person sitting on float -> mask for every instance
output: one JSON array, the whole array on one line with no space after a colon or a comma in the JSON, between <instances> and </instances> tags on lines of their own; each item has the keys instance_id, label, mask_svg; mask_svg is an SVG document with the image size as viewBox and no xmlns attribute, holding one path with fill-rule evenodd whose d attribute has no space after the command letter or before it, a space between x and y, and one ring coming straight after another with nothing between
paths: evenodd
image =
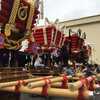
<instances>
[{"instance_id":1,"label":"person sitting on float","mask_svg":"<svg viewBox=\"0 0 100 100\"><path fill-rule=\"evenodd\" d=\"M37 57L34 63L34 67L37 67L35 68L40 67L44 67L44 64L42 63L42 59L38 54Z\"/></svg>"},{"instance_id":2,"label":"person sitting on float","mask_svg":"<svg viewBox=\"0 0 100 100\"><path fill-rule=\"evenodd\" d=\"M83 72L86 77L97 74L95 72L95 68L92 64L88 64L84 70L83 71Z\"/></svg>"},{"instance_id":3,"label":"person sitting on float","mask_svg":"<svg viewBox=\"0 0 100 100\"><path fill-rule=\"evenodd\" d=\"M63 68L64 71L66 71L67 75L71 75L74 76L75 75L75 71L72 63L69 61L69 65L68 66Z\"/></svg>"},{"instance_id":4,"label":"person sitting on float","mask_svg":"<svg viewBox=\"0 0 100 100\"><path fill-rule=\"evenodd\" d=\"M98 64L94 64L95 69L96 73L100 73L100 66Z\"/></svg>"}]
</instances>

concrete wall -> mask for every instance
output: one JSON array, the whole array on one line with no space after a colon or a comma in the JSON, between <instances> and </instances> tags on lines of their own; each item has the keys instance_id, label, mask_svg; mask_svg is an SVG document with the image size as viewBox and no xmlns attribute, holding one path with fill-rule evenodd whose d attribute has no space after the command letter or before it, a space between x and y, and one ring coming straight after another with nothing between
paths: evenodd
<instances>
[{"instance_id":1,"label":"concrete wall","mask_svg":"<svg viewBox=\"0 0 100 100\"><path fill-rule=\"evenodd\" d=\"M86 32L87 38L86 40L88 44L89 43L92 47L92 54L91 59L96 62L100 64L100 16L91 16L93 17L89 17L75 20L62 22L60 23L60 27L63 27L65 25L66 26L66 30L65 33L68 34L69 27L70 28L74 31L78 31L76 30L80 28L82 31L82 32Z\"/></svg>"}]
</instances>

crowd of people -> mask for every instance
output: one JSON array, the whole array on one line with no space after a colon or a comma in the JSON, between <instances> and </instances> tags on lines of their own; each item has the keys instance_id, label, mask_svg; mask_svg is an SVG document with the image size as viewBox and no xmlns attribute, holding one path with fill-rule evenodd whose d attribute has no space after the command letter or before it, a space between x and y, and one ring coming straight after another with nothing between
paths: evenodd
<instances>
[{"instance_id":1,"label":"crowd of people","mask_svg":"<svg viewBox=\"0 0 100 100\"><path fill-rule=\"evenodd\" d=\"M100 66L97 64L90 64L82 65L78 64L80 65L76 65L76 69L75 67L72 66L74 65L70 65L63 69L64 72L68 75L73 75L71 76L80 75L78 76L82 75L83 77L83 75L87 77L92 75L96 75L96 74L100 73Z\"/></svg>"},{"instance_id":2,"label":"crowd of people","mask_svg":"<svg viewBox=\"0 0 100 100\"><path fill-rule=\"evenodd\" d=\"M90 64L87 62L83 63L85 62L78 62L73 59L71 59L70 51L68 45L64 44L66 45L64 45L60 48L55 48L55 49L51 51L52 50L41 50L41 52L38 52L34 54L29 54L31 53L24 52L20 50L18 51L3 49L0 50L0 66L3 67L8 67L8 66L12 67L16 67L16 66L20 67L31 66L32 68L36 68L36 69L41 67L43 68L48 67L57 68L62 72L67 73L69 75L75 75L77 73L82 73L86 76L93 75L99 73L100 73L100 66L97 64ZM82 58L83 56L80 57L83 59L85 58ZM69 62L70 60L71 64ZM80 59L79 56L78 58Z\"/></svg>"},{"instance_id":3,"label":"crowd of people","mask_svg":"<svg viewBox=\"0 0 100 100\"><path fill-rule=\"evenodd\" d=\"M50 67L52 66L57 68L61 70L59 71L66 73L68 75L73 75L73 76L78 73L81 73L86 76L97 75L95 74L100 73L100 66L97 64L96 63L92 64L88 63L88 62L84 64L85 63L78 63L74 61L69 60L69 58L67 54L65 53L64 52L62 49L58 48L56 49L52 52L43 52L35 56L34 63L33 62L33 67L37 68L38 67Z\"/></svg>"}]
</instances>

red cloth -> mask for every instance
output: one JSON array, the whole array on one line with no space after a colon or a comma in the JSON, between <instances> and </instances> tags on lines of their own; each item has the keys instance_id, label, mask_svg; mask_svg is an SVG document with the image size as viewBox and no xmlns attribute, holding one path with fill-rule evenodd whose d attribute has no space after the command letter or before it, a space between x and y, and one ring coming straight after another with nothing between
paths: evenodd
<instances>
[{"instance_id":1,"label":"red cloth","mask_svg":"<svg viewBox=\"0 0 100 100\"><path fill-rule=\"evenodd\" d=\"M17 81L17 84L15 86L15 92L18 92L16 93L20 92L19 89L21 85L25 85L27 83L23 80L21 80Z\"/></svg>"},{"instance_id":2,"label":"red cloth","mask_svg":"<svg viewBox=\"0 0 100 100\"><path fill-rule=\"evenodd\" d=\"M94 82L95 78L93 76L91 82L90 80L89 89L90 91L94 91Z\"/></svg>"},{"instance_id":3,"label":"red cloth","mask_svg":"<svg viewBox=\"0 0 100 100\"><path fill-rule=\"evenodd\" d=\"M65 75L64 74L61 86L63 88L68 88L68 84L67 86L68 81L68 77Z\"/></svg>"},{"instance_id":4,"label":"red cloth","mask_svg":"<svg viewBox=\"0 0 100 100\"><path fill-rule=\"evenodd\" d=\"M19 90L19 89L21 85L21 81L19 80L17 83L17 85L15 85L15 92L17 92L18 94Z\"/></svg>"},{"instance_id":5,"label":"red cloth","mask_svg":"<svg viewBox=\"0 0 100 100\"><path fill-rule=\"evenodd\" d=\"M52 82L48 79L44 79L45 83L45 84L42 89L42 93L40 93L44 96L48 96L48 90L49 86L51 83Z\"/></svg>"},{"instance_id":6,"label":"red cloth","mask_svg":"<svg viewBox=\"0 0 100 100\"><path fill-rule=\"evenodd\" d=\"M78 94L77 100L86 100L83 93L84 91L84 87L83 85L80 89L79 87Z\"/></svg>"}]
</instances>

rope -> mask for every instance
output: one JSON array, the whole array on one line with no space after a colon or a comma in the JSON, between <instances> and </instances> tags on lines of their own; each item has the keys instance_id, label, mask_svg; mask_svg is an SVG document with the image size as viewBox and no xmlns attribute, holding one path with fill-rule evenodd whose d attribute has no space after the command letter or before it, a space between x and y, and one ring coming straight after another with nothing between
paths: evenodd
<instances>
[{"instance_id":1,"label":"rope","mask_svg":"<svg viewBox=\"0 0 100 100\"><path fill-rule=\"evenodd\" d=\"M21 85L25 85L27 83L23 80L18 80L16 85L15 86L15 92L18 93L19 93L19 88L20 90Z\"/></svg>"},{"instance_id":2,"label":"rope","mask_svg":"<svg viewBox=\"0 0 100 100\"><path fill-rule=\"evenodd\" d=\"M48 79L44 79L45 83L43 87L42 88L42 93L40 93L44 96L48 96L48 88L50 87L51 81Z\"/></svg>"},{"instance_id":3,"label":"rope","mask_svg":"<svg viewBox=\"0 0 100 100\"><path fill-rule=\"evenodd\" d=\"M84 90L84 86L83 85L80 89L79 87L78 94L77 100L85 100L84 93L83 94Z\"/></svg>"},{"instance_id":4,"label":"rope","mask_svg":"<svg viewBox=\"0 0 100 100\"><path fill-rule=\"evenodd\" d=\"M63 88L68 88L68 83L67 85L68 81L68 77L65 75L64 74L61 86Z\"/></svg>"},{"instance_id":5,"label":"rope","mask_svg":"<svg viewBox=\"0 0 100 100\"><path fill-rule=\"evenodd\" d=\"M94 91L94 82L95 78L93 76L91 82L90 80L89 89L90 91Z\"/></svg>"}]
</instances>

